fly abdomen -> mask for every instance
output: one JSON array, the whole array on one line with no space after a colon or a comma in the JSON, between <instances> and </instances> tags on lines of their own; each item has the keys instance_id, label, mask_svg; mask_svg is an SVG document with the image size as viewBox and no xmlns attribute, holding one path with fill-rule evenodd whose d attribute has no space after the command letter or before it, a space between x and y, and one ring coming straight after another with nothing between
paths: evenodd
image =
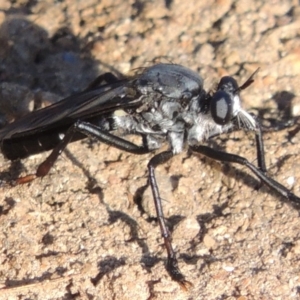
<instances>
[{"instance_id":1,"label":"fly abdomen","mask_svg":"<svg viewBox=\"0 0 300 300\"><path fill-rule=\"evenodd\" d=\"M4 139L1 144L1 152L7 159L12 160L22 159L35 154L41 153L45 151L51 150L56 147L63 138L65 131L60 129L59 132L55 129L37 133L29 136L25 136L13 137L8 139ZM76 141L85 138L86 136L80 133L75 133L71 141Z\"/></svg>"}]
</instances>

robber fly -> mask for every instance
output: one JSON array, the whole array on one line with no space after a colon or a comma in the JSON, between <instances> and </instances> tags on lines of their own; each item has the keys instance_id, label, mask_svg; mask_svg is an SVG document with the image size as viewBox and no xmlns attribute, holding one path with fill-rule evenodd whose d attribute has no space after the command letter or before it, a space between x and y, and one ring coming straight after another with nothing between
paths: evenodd
<instances>
[{"instance_id":1,"label":"robber fly","mask_svg":"<svg viewBox=\"0 0 300 300\"><path fill-rule=\"evenodd\" d=\"M242 108L240 101L240 91L248 87L253 81L254 72L243 85L239 86L234 78L226 76L221 79L215 92L207 93L203 88L203 79L196 73L191 70L180 65L161 63L145 69L132 78L118 79L109 72L103 75L85 91L67 98L48 107L30 113L0 130L1 150L4 156L11 160L21 159L36 153L53 149L51 153L45 161L38 166L36 174L17 179L17 183L27 182L36 177L41 177L47 175L57 158L69 143L83 138L87 136L95 137L102 142L128 152L136 154L144 154L159 149L163 143L168 142L169 149L153 156L148 164L149 180L153 195L158 221L168 256L166 268L172 279L176 281L183 287L187 288L190 284L179 269L177 259L171 243L171 237L165 221L160 194L155 175L155 168L171 159L175 155L181 152L186 146L193 151L219 161L237 163L247 167L265 184L296 205L300 205L300 199L281 184L266 175L266 170L262 132L260 125L257 119ZM204 141L221 134L236 130L252 131L255 135L258 167L251 163L244 157L216 150L204 145ZM114 133L121 129L124 134L129 133L142 136L142 145L137 145ZM123 114L115 114L119 110L123 110ZM103 81L107 83L98 85Z\"/></svg>"}]
</instances>

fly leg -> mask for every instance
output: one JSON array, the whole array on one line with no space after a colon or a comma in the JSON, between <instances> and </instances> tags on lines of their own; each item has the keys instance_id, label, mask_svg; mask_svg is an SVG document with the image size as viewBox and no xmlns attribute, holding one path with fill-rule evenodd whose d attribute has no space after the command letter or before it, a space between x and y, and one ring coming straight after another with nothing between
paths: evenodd
<instances>
[{"instance_id":1,"label":"fly leg","mask_svg":"<svg viewBox=\"0 0 300 300\"><path fill-rule=\"evenodd\" d=\"M267 170L265 162L265 153L263 139L262 134L262 130L260 124L257 122L258 129L255 131L256 149L258 166L261 171L265 174L267 174ZM261 179L257 186L257 189L260 189L263 184L263 182Z\"/></svg>"},{"instance_id":2,"label":"fly leg","mask_svg":"<svg viewBox=\"0 0 300 300\"><path fill-rule=\"evenodd\" d=\"M167 270L173 280L176 281L185 289L191 286L190 282L186 281L184 276L179 269L177 259L171 243L171 236L166 224L163 212L161 200L158 187L156 180L154 171L157 166L166 162L173 157L173 151L165 151L154 156L148 163L149 179L153 195L158 221L161 231L161 232L168 255ZM115 147L121 150L135 154L143 154L151 152L146 145L138 146L128 141L101 130L97 126L83 122L78 122L74 125L76 130L89 136L95 137L102 142Z\"/></svg>"},{"instance_id":3,"label":"fly leg","mask_svg":"<svg viewBox=\"0 0 300 300\"><path fill-rule=\"evenodd\" d=\"M75 132L79 132L86 135L86 136L95 137L100 141L104 143L115 147L121 150L135 154L143 154L151 152L146 145L139 146L126 140L109 133L92 124L87 122L78 121L68 129L64 137L58 145L52 150L51 154L47 157L45 161L41 163L37 169L36 174L32 174L19 178L13 182L14 185L27 183L33 180L37 177L43 177L47 175L54 164L58 157L63 151L71 140Z\"/></svg>"},{"instance_id":4,"label":"fly leg","mask_svg":"<svg viewBox=\"0 0 300 300\"><path fill-rule=\"evenodd\" d=\"M77 121L73 126L68 129L63 139L53 150L44 162L39 165L35 175L30 175L18 179L17 183L25 183L31 181L37 177L42 177L48 174L58 157L72 139L75 132L80 132L88 136L95 137L100 141L104 143L115 147L121 150L135 154L143 154L151 152L146 145L139 146L126 140L111 134L90 123L79 121ZM167 250L168 256L167 264L166 268L172 279L180 284L184 289L188 289L192 284L186 280L179 268L177 259L171 243L171 236L166 224L163 212L161 200L158 187L155 176L155 168L159 165L164 163L171 159L173 155L172 151L165 151L154 156L148 163L149 179L154 199L158 221L165 246Z\"/></svg>"},{"instance_id":5,"label":"fly leg","mask_svg":"<svg viewBox=\"0 0 300 300\"><path fill-rule=\"evenodd\" d=\"M148 163L149 179L153 195L158 221L168 256L166 269L173 280L179 283L186 291L192 284L186 280L184 276L181 272L178 266L178 262L174 251L171 242L171 235L167 227L164 216L163 212L162 203L157 183L155 176L155 169L158 165L163 164L173 157L173 151L165 151L154 156Z\"/></svg>"},{"instance_id":6,"label":"fly leg","mask_svg":"<svg viewBox=\"0 0 300 300\"><path fill-rule=\"evenodd\" d=\"M265 184L272 190L277 192L282 196L290 201L298 207L299 207L300 203L300 198L295 195L291 192L285 187L275 180L267 176L264 171L256 167L245 158L237 155L216 150L209 147L200 145L201 146L191 146L190 148L194 151L202 154L213 159L224 162L230 162L235 163L246 166L250 170Z\"/></svg>"},{"instance_id":7,"label":"fly leg","mask_svg":"<svg viewBox=\"0 0 300 300\"><path fill-rule=\"evenodd\" d=\"M255 133L256 145L257 155L258 165L259 169L265 173L267 172L265 161L265 154L263 141L262 132L261 126L258 123L258 129Z\"/></svg>"}]
</instances>

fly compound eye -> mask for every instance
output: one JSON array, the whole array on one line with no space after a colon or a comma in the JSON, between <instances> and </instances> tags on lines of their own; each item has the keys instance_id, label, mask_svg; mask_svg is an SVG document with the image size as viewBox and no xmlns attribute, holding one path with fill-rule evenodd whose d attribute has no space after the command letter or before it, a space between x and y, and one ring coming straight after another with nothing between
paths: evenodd
<instances>
[{"instance_id":1,"label":"fly compound eye","mask_svg":"<svg viewBox=\"0 0 300 300\"><path fill-rule=\"evenodd\" d=\"M230 96L227 92L220 90L219 89L212 97L210 104L211 115L216 124L223 125L229 123L232 118L233 109L233 105L232 100Z\"/></svg>"}]
</instances>

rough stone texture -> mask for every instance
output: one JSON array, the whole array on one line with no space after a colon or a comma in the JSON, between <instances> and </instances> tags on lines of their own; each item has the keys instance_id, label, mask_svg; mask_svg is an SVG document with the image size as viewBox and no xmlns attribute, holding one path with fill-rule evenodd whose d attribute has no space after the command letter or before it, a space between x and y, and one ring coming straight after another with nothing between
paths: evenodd
<instances>
[{"instance_id":1,"label":"rough stone texture","mask_svg":"<svg viewBox=\"0 0 300 300\"><path fill-rule=\"evenodd\" d=\"M142 195L142 205L147 213L141 214L133 200L147 182L146 167L151 155L137 156L128 154L107 146L85 141L71 144L46 177L22 186L0 188L0 299L248 299L300 299L300 221L298 211L265 186L257 190L258 180L243 167L222 164L202 157L183 153L157 169L165 212L173 229L173 242L179 257L180 269L195 286L186 293L170 279L164 267L166 256L157 224L147 220L153 213L152 197L148 188ZM149 66L155 61L172 62L184 65L200 73L205 80L205 87L210 90L223 74L234 75L241 84L260 66L253 85L243 92L244 107L264 118L266 158L269 174L300 196L299 128L300 102L300 10L298 1L241 1L219 0L204 5L205 1L165 1L77 0L54 1L0 0L0 87L8 86L14 108L23 92L34 98L40 106L84 89L93 78L106 71L126 73L135 68ZM256 163L253 135L236 133L215 140L226 151L243 155ZM48 154L43 154L12 163L1 157L0 179L4 181L33 172ZM1 124L27 112L28 102L19 104L17 115L12 116L6 90L1 90L7 99L0 106ZM291 116L295 124L287 129L282 126ZM89 177L94 180L94 186L88 188Z\"/></svg>"}]
</instances>

